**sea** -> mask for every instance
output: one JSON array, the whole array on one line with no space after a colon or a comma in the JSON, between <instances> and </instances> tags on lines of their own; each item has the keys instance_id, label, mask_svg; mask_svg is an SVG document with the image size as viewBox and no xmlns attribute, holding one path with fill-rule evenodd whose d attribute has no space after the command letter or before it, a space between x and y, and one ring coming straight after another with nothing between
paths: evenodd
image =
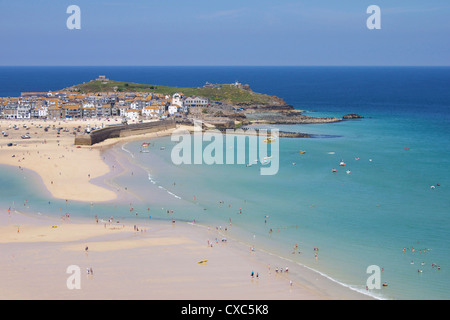
<instances>
[{"instance_id":1,"label":"sea","mask_svg":"<svg viewBox=\"0 0 450 320\"><path fill-rule=\"evenodd\" d=\"M170 136L121 144L104 153L108 156L122 157L132 169L132 174L114 176L111 180L117 189L135 195L133 203L128 201L104 203L66 202L50 196L35 173L0 165L0 208L5 215L9 208L25 212L58 216L69 212L71 216L107 218L111 216L125 220L178 220L233 230L233 237L313 270L335 282L380 299L407 300L447 300L450 296L450 67L136 67L0 67L0 96L19 96L20 92L56 90L94 79L101 75L113 80L174 86L202 86L206 83L241 83L249 85L253 91L281 97L289 104L311 116L341 117L349 113L357 113L364 118L324 124L286 125L267 125L260 128L311 134L311 138L279 138L278 171L272 175L261 175L262 163L248 158L248 164L174 164L172 153L180 144ZM148 153L141 153L142 142L151 142ZM223 153L230 152L231 147L224 144Z\"/></svg>"}]
</instances>

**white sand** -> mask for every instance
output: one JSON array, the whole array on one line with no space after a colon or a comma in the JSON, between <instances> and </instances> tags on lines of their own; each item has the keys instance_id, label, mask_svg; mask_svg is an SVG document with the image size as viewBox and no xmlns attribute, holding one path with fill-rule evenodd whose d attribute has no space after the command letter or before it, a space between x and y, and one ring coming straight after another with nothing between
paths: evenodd
<instances>
[{"instance_id":1,"label":"white sand","mask_svg":"<svg viewBox=\"0 0 450 320\"><path fill-rule=\"evenodd\" d=\"M33 217L14 212L10 216L2 212L0 221L0 299L149 299L176 300L180 299L197 300L203 299L216 300L242 300L335 299L365 299L363 295L320 279L315 274L312 279L306 269L291 267L288 273L275 273L273 266L269 272L268 264L277 265L280 261L257 250L253 252L241 244L231 240L215 243L214 238L223 238L216 230L180 222L151 222L138 226L140 230L136 232L133 225L84 221L61 220L40 216ZM72 275L65 272L70 265L78 266L81 270L80 289L68 289L66 281ZM87 274L87 268L92 268L94 274ZM199 260L208 260L206 264L198 264ZM212 247L207 245L209 239L214 243ZM303 277L310 277L307 282Z\"/></svg>"},{"instance_id":2,"label":"white sand","mask_svg":"<svg viewBox=\"0 0 450 320\"><path fill-rule=\"evenodd\" d=\"M275 273L274 266L284 266L287 262L258 250L252 252L249 247L230 239L207 246L208 241L223 238L216 230L189 224L150 221L137 233L131 225L97 223L93 221L64 221L54 218L39 216L28 216L15 212L10 215L3 209L0 214L0 299L222 299L270 300L281 299L364 299L368 297L333 282L299 265L291 265L288 273ZM106 141L92 147L75 148L73 134L62 131L58 138L55 130L44 131L39 125L53 125L70 128L96 124L92 121L49 122L0 120L1 130L6 130L9 125L18 125L20 130L7 129L10 134L8 138L0 137L0 163L33 170L40 176L53 197L62 199L100 202L114 200L118 195L109 189L93 184L91 180L103 176L110 171L108 165L102 160L100 151L105 147L123 140L144 139L157 136L153 134ZM80 266L81 270L81 289L68 289L66 282L70 274L65 272L70 265ZM32 139L23 140L19 137L26 132L32 133ZM94 274L87 274L86 268L93 268ZM17 146L7 147L8 142L17 143ZM209 260L204 264L197 264L201 260ZM158 135L169 134L173 131L166 131ZM22 128L26 123L31 129ZM253 270L254 277L249 276Z\"/></svg>"}]
</instances>

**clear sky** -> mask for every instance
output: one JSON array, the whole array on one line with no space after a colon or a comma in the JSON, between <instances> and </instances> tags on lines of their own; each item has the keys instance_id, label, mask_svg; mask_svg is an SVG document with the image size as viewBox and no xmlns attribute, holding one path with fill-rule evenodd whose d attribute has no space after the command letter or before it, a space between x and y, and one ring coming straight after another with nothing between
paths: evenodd
<instances>
[{"instance_id":1,"label":"clear sky","mask_svg":"<svg viewBox=\"0 0 450 320\"><path fill-rule=\"evenodd\" d=\"M275 1L259 0L104 0L0 0L0 65L235 65L446 65L450 65L450 0L279 0ZM81 10L81 30L69 30L65 24L70 15L66 13L68 5L78 5ZM365 24L370 15L366 11L369 5L378 5L381 9L381 30L369 30Z\"/></svg>"}]
</instances>

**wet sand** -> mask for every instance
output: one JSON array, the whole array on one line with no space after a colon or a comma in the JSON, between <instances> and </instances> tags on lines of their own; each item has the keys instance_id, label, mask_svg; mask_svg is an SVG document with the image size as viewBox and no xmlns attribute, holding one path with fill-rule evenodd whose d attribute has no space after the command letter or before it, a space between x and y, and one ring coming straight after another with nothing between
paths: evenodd
<instances>
[{"instance_id":1,"label":"wet sand","mask_svg":"<svg viewBox=\"0 0 450 320\"><path fill-rule=\"evenodd\" d=\"M359 299L369 298L335 283L330 283L323 278L300 266L290 265L289 272L275 272L275 266L284 266L286 262L257 249L253 251L245 245L230 239L222 241L225 235L214 228L179 222L163 221L153 221L139 224L136 231L135 225L104 221L93 221L73 218L61 220L50 217L26 215L13 211L10 215L2 213L0 219L0 299L107 299L198 300L202 299L221 300ZM68 266L77 266L81 272L80 289L69 289L66 282L73 273L67 273ZM208 262L199 264L203 259ZM92 269L92 274L86 271Z\"/></svg>"},{"instance_id":2,"label":"wet sand","mask_svg":"<svg viewBox=\"0 0 450 320\"><path fill-rule=\"evenodd\" d=\"M249 245L233 239L212 226L203 226L193 223L149 220L145 222L139 221L138 232L128 219L126 223L96 221L72 217L68 219L25 214L19 212L3 210L0 216L0 299L138 299L187 300L212 299L220 300L237 299L253 300L326 299L369 299L371 298L334 282L307 268L258 249L251 250ZM0 124L2 131L12 124L19 125L19 130L8 129L10 136L1 141L0 163L32 170L37 173L52 196L61 199L91 202L118 201L128 196L122 192L117 192L114 185L110 183L115 175L127 172L126 161L117 166L117 172L111 172L111 162L119 159L105 161L103 152L110 146L119 142L150 138L157 134L143 135L121 139L108 140L93 147L76 148L73 144L73 133L65 132L57 136L55 131L44 132L39 126L53 123L40 123L36 121L23 121L34 133L31 139L23 140L19 137L26 132L21 122L1 120ZM67 283L69 266L77 266L81 272L81 289L69 289ZM55 125L71 128L88 123L80 122L60 122ZM290 272L275 272L275 268L287 266ZM7 142L17 143L16 147L6 147ZM158 136L170 134L162 131ZM93 274L87 272L92 267ZM199 264L203 259L208 262Z\"/></svg>"}]
</instances>

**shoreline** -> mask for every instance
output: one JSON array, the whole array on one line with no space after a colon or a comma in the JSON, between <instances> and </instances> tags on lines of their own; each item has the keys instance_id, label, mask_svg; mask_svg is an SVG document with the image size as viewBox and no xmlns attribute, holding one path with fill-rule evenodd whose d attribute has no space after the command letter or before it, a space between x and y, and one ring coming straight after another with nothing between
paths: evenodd
<instances>
[{"instance_id":1,"label":"shoreline","mask_svg":"<svg viewBox=\"0 0 450 320\"><path fill-rule=\"evenodd\" d=\"M112 170L103 160L102 151L118 143L170 135L176 128L158 132L106 140L92 146L74 146L74 134L64 132L57 135L50 130L46 132L40 126L52 124L67 129L78 126L87 126L98 121L84 120L64 121L16 120L0 120L0 128L9 133L9 137L0 139L0 163L20 168L30 169L39 175L48 191L57 199L88 202L109 202L117 199L117 193L107 188L102 187L91 181L98 181ZM32 138L25 140L21 139L22 134L31 132ZM12 131L11 124L17 125L20 129ZM13 145L7 147L8 143ZM23 127L27 125L27 130Z\"/></svg>"},{"instance_id":2,"label":"shoreline","mask_svg":"<svg viewBox=\"0 0 450 320\"><path fill-rule=\"evenodd\" d=\"M229 238L224 242L220 240L224 235L215 228L189 223L162 221L139 222L137 232L129 223L103 222L98 223L86 218L70 218L63 221L45 215L37 216L13 211L10 217L1 216L0 255L5 263L0 266L1 299L114 299L187 300L311 300L373 299L334 282L312 271L258 249L252 251L244 244ZM81 290L69 290L66 286L66 280L69 275L65 273L67 266L76 264L82 269ZM274 272L275 267L289 265L289 272ZM84 275L87 267L93 268L93 274ZM204 264L198 264L202 260L209 260ZM45 286L46 292L41 292Z\"/></svg>"},{"instance_id":3,"label":"shoreline","mask_svg":"<svg viewBox=\"0 0 450 320\"><path fill-rule=\"evenodd\" d=\"M286 278L282 289L272 289L262 292L258 289L249 296L248 294L241 296L241 285L233 289L225 290L226 294L221 293L213 299L248 299L251 295L258 299L328 299L375 299L373 297L350 288L314 270L300 264L264 251L263 249L258 250L250 254L250 261L258 261L258 267L261 271L261 277L257 281L262 282L263 276L262 272L267 270L268 261L271 261L272 271L271 275L268 279L271 281L275 281L272 276L274 273L273 268L278 265L279 266L289 263L290 272L289 275L295 275L293 282L296 294L292 295L292 289L286 290L289 286L289 282ZM110 162L121 163L111 152L113 146L123 145L129 141L144 140L150 138L166 136L171 132L166 132L165 134L157 133L107 140L94 146L81 148L75 151L85 150L84 154L94 154L91 152L96 152L94 160L103 163L109 170L102 175L98 175L84 182L103 190L112 189L107 191L115 193L115 197L104 201L93 200L92 202L98 202L113 203L113 201L130 200L120 192L116 192L112 190L115 186L110 183L112 178L129 172L124 164L120 166L120 172L114 172L110 171L111 163ZM58 245L45 245L49 251L56 250L57 253L65 243L74 241L85 242L89 239L102 239L102 246L109 249L104 250L113 250L114 245L117 245L116 239L104 239L105 233L97 231L91 233L83 239L79 239L68 238L64 240L60 240ZM26 223L28 230L36 230L35 238L31 241L19 242L20 251L34 248L33 250L42 250L39 246L42 242L40 237L48 237L50 229L46 230L41 228L39 223L32 223L33 217ZM170 237L179 237L193 241L206 243L206 236L203 232L208 231L207 233L211 235L211 228L200 224L196 224L196 230L201 232L203 239L199 239L199 232L187 232L185 227L182 232L178 231L176 235L170 233ZM228 259L239 265L242 273L244 271L240 261L236 260L235 255L243 255L248 259L250 245L235 239L226 243L228 247L234 247L236 243L236 250L232 249L228 250L234 258L229 257ZM209 278L201 283L201 287L209 287L209 290L213 290L211 278L217 281L225 281L222 286L227 287L226 282L233 278L233 271L220 269L215 275L211 274ZM123 262L131 258L126 255L136 255L139 250L148 250L147 245L141 246L136 244L133 239L128 239L130 240L125 246L128 248L133 248L132 252L121 252ZM131 218L124 219L128 225L132 221L141 224L145 224L147 229L154 225L160 227L171 223L168 221L160 221L152 220L146 222L140 221L143 219L135 219ZM2 224L2 232L0 238L0 248L4 244L11 245L15 244L15 240L7 237L14 233L15 229L4 233L5 221L1 219ZM187 293L185 288L182 294L171 291L164 299L173 299L175 294L175 299L192 299L192 295ZM91 223L81 223L75 233L81 235L91 229L90 224ZM241 284L250 291L255 289L247 286L248 274L252 271L246 270L245 275L240 278ZM136 296L137 299L160 299L147 292ZM38 171L24 165L24 162L20 162L21 166L32 171L38 175L46 185L44 179ZM47 142L43 144L45 147L52 146L57 149L62 139L56 143ZM179 251L180 244L185 242L179 240L173 240L178 244L173 246L173 250ZM211 299L210 294L201 295L193 299ZM106 298L118 299L122 299L127 297L110 297L107 292L103 292ZM91 202L84 199L71 199L68 197L58 198L86 202ZM39 218L50 219L57 222L58 218L39 216ZM33 265L33 259L25 261L23 265ZM167 279L166 283L161 280L161 285L174 282L173 280ZM184 265L186 261L177 261L176 265ZM105 162L105 151L108 157L110 156L114 159L109 159ZM56 198L49 188L47 190L52 197ZM180 225L189 225L188 223L178 222L177 226ZM2 275L8 275L8 270L3 270ZM165 258L164 252L158 252L161 257ZM79 298L68 295L68 299ZM124 154L125 161L131 161L126 156ZM220 263L220 265L225 265L228 260ZM51 294L47 292L48 298L52 298ZM83 221L86 222L87 218L79 218ZM250 264L249 260L244 260L246 264ZM282 285L277 281L277 288ZM89 294L83 298L90 299ZM180 259L187 258L184 254ZM274 265L272 261L279 261ZM37 297L27 297L31 299L35 299ZM218 235L217 230L212 232ZM12 227L8 221L7 226ZM22 229L22 234L24 233L26 229ZM108 271L113 275L113 270ZM109 268L106 265L101 268ZM136 283L141 280L135 279ZM26 158L30 157L28 152ZM146 265L140 262L141 266ZM183 277L188 277L188 275L183 275ZM270 283L265 284L269 287ZM18 165L13 163L9 165ZM164 265L163 269L168 267ZM116 283L115 286L121 286ZM40 285L45 286L42 282ZM276 295L277 291L280 296ZM182 280L176 282L184 282ZM153 263L149 260L148 263ZM120 263L116 261L113 263ZM128 267L122 266L126 269ZM252 282L256 280L252 279ZM18 294L24 294L19 292ZM194 272L194 270L189 271Z\"/></svg>"}]
</instances>

